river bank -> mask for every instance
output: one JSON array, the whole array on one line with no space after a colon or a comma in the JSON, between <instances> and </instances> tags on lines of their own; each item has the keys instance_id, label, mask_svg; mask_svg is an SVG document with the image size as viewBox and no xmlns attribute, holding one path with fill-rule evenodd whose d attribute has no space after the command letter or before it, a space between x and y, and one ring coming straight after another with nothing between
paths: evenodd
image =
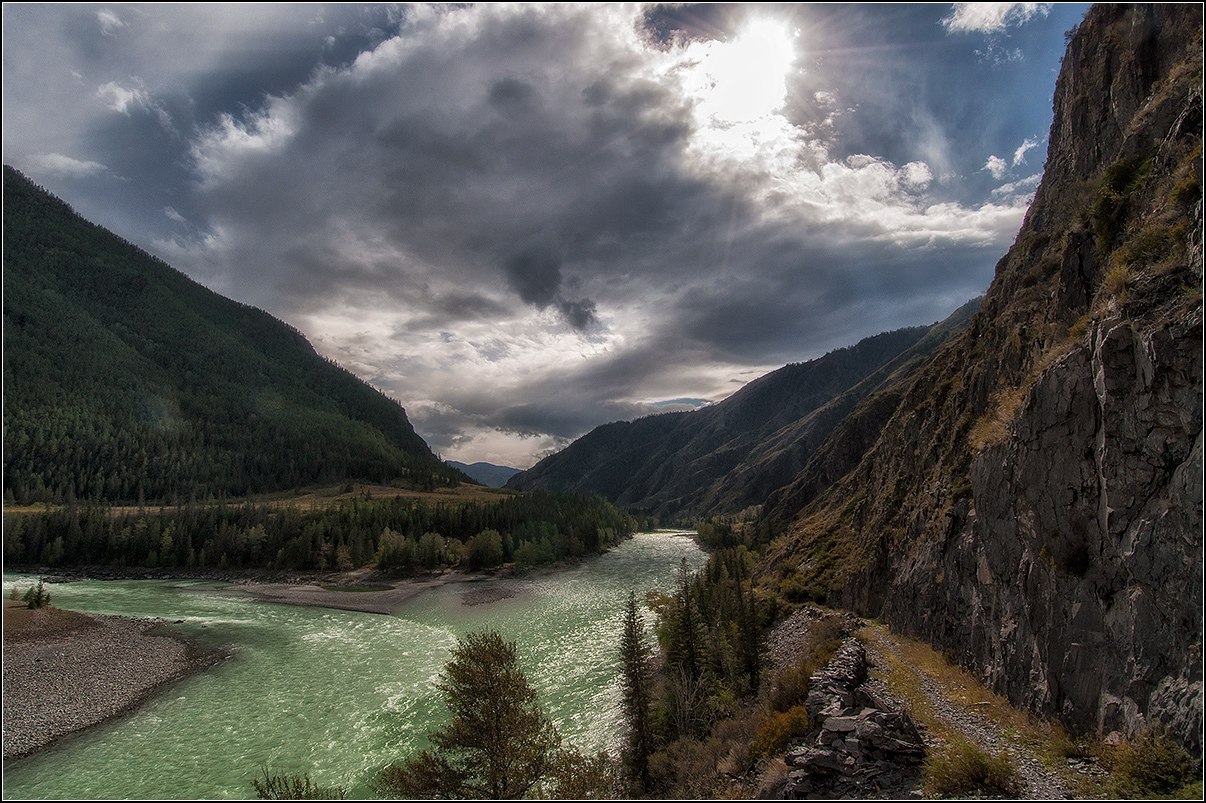
<instances>
[{"instance_id":1,"label":"river bank","mask_svg":"<svg viewBox=\"0 0 1206 803\"><path fill-rule=\"evenodd\" d=\"M4 617L3 718L3 755L5 760L29 755L66 736L130 711L169 685L226 658L226 653L202 649L164 627L165 620L87 614L50 608L29 610L21 603L6 601Z\"/></svg>"},{"instance_id":2,"label":"river bank","mask_svg":"<svg viewBox=\"0 0 1206 803\"><path fill-rule=\"evenodd\" d=\"M233 586L233 590L250 595L261 601L284 604L392 615L407 601L428 590L450 584L481 582L489 577L459 572L447 572L440 575L391 581L380 583L383 587L362 584L324 585L313 583L286 583L254 582Z\"/></svg>"},{"instance_id":3,"label":"river bank","mask_svg":"<svg viewBox=\"0 0 1206 803\"><path fill-rule=\"evenodd\" d=\"M256 569L236 570L193 568L160 568L84 566L80 567L28 567L11 570L32 577L43 577L49 584L68 583L84 580L120 581L125 580L159 580L204 581L227 584L229 589L265 602L392 615L407 601L428 590L449 584L470 583L512 576L509 570L487 573L446 570L440 573L400 578L365 569L343 572L304 573Z\"/></svg>"}]
</instances>

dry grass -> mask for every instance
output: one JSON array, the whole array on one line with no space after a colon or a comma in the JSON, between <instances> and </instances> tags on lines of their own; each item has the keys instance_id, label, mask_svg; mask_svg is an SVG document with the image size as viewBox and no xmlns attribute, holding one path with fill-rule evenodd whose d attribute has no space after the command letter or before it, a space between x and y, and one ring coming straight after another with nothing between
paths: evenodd
<instances>
[{"instance_id":1,"label":"dry grass","mask_svg":"<svg viewBox=\"0 0 1206 803\"><path fill-rule=\"evenodd\" d=\"M1045 371L1076 348L1087 330L1091 318L1086 314L1066 330L1064 334L1047 347L1031 362L1025 378L1019 385L998 389L990 402L988 411L973 424L968 436L969 445L975 452L1003 442L1008 438L1011 425L1031 388Z\"/></svg>"},{"instance_id":2,"label":"dry grass","mask_svg":"<svg viewBox=\"0 0 1206 803\"><path fill-rule=\"evenodd\" d=\"M1041 720L1010 704L1007 699L985 687L975 676L947 659L928 645L916 640L889 632L885 626L877 624L863 629L857 636L872 645L880 645L879 650L889 661L889 669L883 681L904 701L911 714L937 741L950 745L963 739L961 732L937 713L922 688L922 673L936 683L953 705L983 718L995 725L1000 732L1030 752L1049 769L1060 773L1069 784L1076 782L1067 767L1066 757L1084 752L1068 736L1060 724Z\"/></svg>"},{"instance_id":3,"label":"dry grass","mask_svg":"<svg viewBox=\"0 0 1206 803\"><path fill-rule=\"evenodd\" d=\"M923 766L924 786L929 796L943 797L990 796L1016 797L1020 791L1020 783L1017 774L1006 755L990 755L966 740L957 740L941 751L928 756Z\"/></svg>"},{"instance_id":4,"label":"dry grass","mask_svg":"<svg viewBox=\"0 0 1206 803\"><path fill-rule=\"evenodd\" d=\"M380 484L359 483L351 486L340 485L265 494L225 500L226 505L250 503L307 510L325 509L355 499L380 499L403 498L435 502L497 502L523 492L464 484L454 488L441 488L430 491L424 491ZM176 506L150 505L145 507L129 506L115 506L108 509L108 514L114 516L172 511ZM4 514L29 514L61 509L64 505L5 505ZM198 502L203 505L218 503Z\"/></svg>"},{"instance_id":5,"label":"dry grass","mask_svg":"<svg viewBox=\"0 0 1206 803\"><path fill-rule=\"evenodd\" d=\"M1025 398L1029 386L1000 388L994 395L988 411L977 420L969 432L969 444L974 451L981 451L989 447L1003 442L1008 438L1010 426Z\"/></svg>"}]
</instances>

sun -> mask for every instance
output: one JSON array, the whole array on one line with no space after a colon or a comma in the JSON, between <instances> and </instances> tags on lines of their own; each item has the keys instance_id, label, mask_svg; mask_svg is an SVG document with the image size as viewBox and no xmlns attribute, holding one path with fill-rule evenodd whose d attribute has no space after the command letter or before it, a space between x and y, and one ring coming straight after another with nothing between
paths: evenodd
<instances>
[{"instance_id":1,"label":"sun","mask_svg":"<svg viewBox=\"0 0 1206 803\"><path fill-rule=\"evenodd\" d=\"M770 115L782 108L787 94L787 78L797 57L795 37L784 22L770 18L753 18L745 23L731 40L702 43L693 56L697 59L692 70L691 90L697 99L699 111L715 123L724 124L748 123Z\"/></svg>"}]
</instances>

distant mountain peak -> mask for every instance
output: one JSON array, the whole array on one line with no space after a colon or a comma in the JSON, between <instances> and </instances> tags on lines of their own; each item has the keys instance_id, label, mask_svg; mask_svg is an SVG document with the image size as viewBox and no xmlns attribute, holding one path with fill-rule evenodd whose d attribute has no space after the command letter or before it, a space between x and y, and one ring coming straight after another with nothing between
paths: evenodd
<instances>
[{"instance_id":1,"label":"distant mountain peak","mask_svg":"<svg viewBox=\"0 0 1206 803\"><path fill-rule=\"evenodd\" d=\"M501 488L506 485L507 481L516 474L520 473L520 469L507 466L503 466L481 461L470 464L452 460L445 460L448 465L464 473L474 480L489 487Z\"/></svg>"}]
</instances>

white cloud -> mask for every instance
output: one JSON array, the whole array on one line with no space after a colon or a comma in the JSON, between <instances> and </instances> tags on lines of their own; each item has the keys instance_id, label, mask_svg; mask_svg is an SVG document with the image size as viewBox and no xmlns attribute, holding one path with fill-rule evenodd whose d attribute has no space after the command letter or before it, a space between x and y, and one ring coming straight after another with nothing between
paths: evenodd
<instances>
[{"instance_id":1,"label":"white cloud","mask_svg":"<svg viewBox=\"0 0 1206 803\"><path fill-rule=\"evenodd\" d=\"M1038 145L1038 139L1027 138L1015 151L1012 162L1013 167L1018 166L1024 162L1026 153Z\"/></svg>"},{"instance_id":2,"label":"white cloud","mask_svg":"<svg viewBox=\"0 0 1206 803\"><path fill-rule=\"evenodd\" d=\"M179 135L170 115L164 107L153 98L140 78L133 78L133 86L124 86L115 81L110 81L98 87L95 94L112 111L128 115L133 111L140 110L153 114L159 124L165 131L174 136Z\"/></svg>"},{"instance_id":3,"label":"white cloud","mask_svg":"<svg viewBox=\"0 0 1206 803\"><path fill-rule=\"evenodd\" d=\"M990 155L987 160L982 170L986 170L992 175L994 179L1001 179L1008 168L1007 162L1003 159L995 155Z\"/></svg>"},{"instance_id":4,"label":"white cloud","mask_svg":"<svg viewBox=\"0 0 1206 803\"><path fill-rule=\"evenodd\" d=\"M102 100L108 108L119 113L129 114L131 106L148 106L149 97L145 89L140 86L129 88L123 86L112 80L100 86L96 91L96 96Z\"/></svg>"},{"instance_id":5,"label":"white cloud","mask_svg":"<svg viewBox=\"0 0 1206 803\"><path fill-rule=\"evenodd\" d=\"M182 216L177 210L170 206L166 206L163 210L166 217L175 222L183 224L187 223L187 219Z\"/></svg>"},{"instance_id":6,"label":"white cloud","mask_svg":"<svg viewBox=\"0 0 1206 803\"><path fill-rule=\"evenodd\" d=\"M117 14L107 9L103 9L97 12L97 18L103 34L112 35L116 29L125 27L125 24Z\"/></svg>"},{"instance_id":7,"label":"white cloud","mask_svg":"<svg viewBox=\"0 0 1206 803\"><path fill-rule=\"evenodd\" d=\"M41 153L35 155L29 160L34 169L49 175L66 178L80 178L107 172L108 168L104 165L95 161L81 160L65 155L57 153Z\"/></svg>"},{"instance_id":8,"label":"white cloud","mask_svg":"<svg viewBox=\"0 0 1206 803\"><path fill-rule=\"evenodd\" d=\"M995 198L1006 198L1020 195L1025 196L1031 195L1037 187L1041 179L1043 174L1040 172L1013 182L1004 184L992 190L991 195Z\"/></svg>"},{"instance_id":9,"label":"white cloud","mask_svg":"<svg viewBox=\"0 0 1206 803\"><path fill-rule=\"evenodd\" d=\"M901 169L901 179L907 187L917 190L922 190L929 186L933 179L933 175L927 164L921 161L915 161L905 164Z\"/></svg>"},{"instance_id":10,"label":"white cloud","mask_svg":"<svg viewBox=\"0 0 1206 803\"><path fill-rule=\"evenodd\" d=\"M272 98L261 112L250 114L240 120L227 113L221 115L217 124L202 132L191 148L196 170L205 186L212 186L235 175L244 159L270 155L284 147L296 132L301 114L305 112L293 98Z\"/></svg>"},{"instance_id":11,"label":"white cloud","mask_svg":"<svg viewBox=\"0 0 1206 803\"><path fill-rule=\"evenodd\" d=\"M1009 27L1022 25L1034 18L1048 16L1053 3L989 3L971 2L969 3L955 3L950 14L941 20L941 24L950 32L1002 33Z\"/></svg>"}]
</instances>

